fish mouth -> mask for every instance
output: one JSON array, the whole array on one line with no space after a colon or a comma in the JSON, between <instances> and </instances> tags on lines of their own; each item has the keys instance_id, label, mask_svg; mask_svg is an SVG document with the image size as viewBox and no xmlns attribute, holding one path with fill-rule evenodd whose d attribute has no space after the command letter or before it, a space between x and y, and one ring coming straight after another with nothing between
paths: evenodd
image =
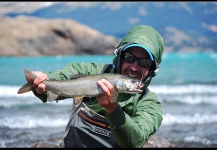
<instances>
[{"instance_id":1,"label":"fish mouth","mask_svg":"<svg viewBox=\"0 0 217 150\"><path fill-rule=\"evenodd\" d=\"M140 84L135 88L131 89L131 93L138 93L144 91L142 90L141 89L141 88Z\"/></svg>"},{"instance_id":2,"label":"fish mouth","mask_svg":"<svg viewBox=\"0 0 217 150\"><path fill-rule=\"evenodd\" d=\"M135 89L132 91L137 93L138 92L142 92L142 90L140 89Z\"/></svg>"},{"instance_id":3,"label":"fish mouth","mask_svg":"<svg viewBox=\"0 0 217 150\"><path fill-rule=\"evenodd\" d=\"M143 91L139 89L135 89L130 92L127 93L134 94L139 93Z\"/></svg>"},{"instance_id":4,"label":"fish mouth","mask_svg":"<svg viewBox=\"0 0 217 150\"><path fill-rule=\"evenodd\" d=\"M139 85L136 85L133 89L132 87L132 91L131 89L132 93L138 93L144 91L140 89L145 85L140 81L138 84ZM128 72L125 74L131 78L139 80L140 76L137 74L130 72Z\"/></svg>"}]
</instances>

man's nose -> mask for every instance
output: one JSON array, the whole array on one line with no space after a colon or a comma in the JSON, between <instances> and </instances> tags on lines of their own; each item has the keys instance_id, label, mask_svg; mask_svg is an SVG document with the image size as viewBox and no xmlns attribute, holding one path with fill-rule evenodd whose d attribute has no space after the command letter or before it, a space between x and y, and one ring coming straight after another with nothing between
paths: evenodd
<instances>
[{"instance_id":1,"label":"man's nose","mask_svg":"<svg viewBox=\"0 0 217 150\"><path fill-rule=\"evenodd\" d=\"M135 71L136 70L138 70L139 66L138 60L137 60L131 64L130 68Z\"/></svg>"}]
</instances>

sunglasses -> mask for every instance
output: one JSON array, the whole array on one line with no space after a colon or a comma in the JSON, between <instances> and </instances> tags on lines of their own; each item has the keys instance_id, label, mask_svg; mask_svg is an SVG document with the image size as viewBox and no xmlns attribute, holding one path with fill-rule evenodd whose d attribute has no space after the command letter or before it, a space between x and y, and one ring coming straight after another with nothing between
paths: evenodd
<instances>
[{"instance_id":1,"label":"sunglasses","mask_svg":"<svg viewBox=\"0 0 217 150\"><path fill-rule=\"evenodd\" d=\"M132 54L128 52L126 52L124 56L124 60L128 63L134 63L137 59L139 64L139 65L144 68L148 68L151 67L152 63L152 61L148 58L138 58Z\"/></svg>"}]
</instances>

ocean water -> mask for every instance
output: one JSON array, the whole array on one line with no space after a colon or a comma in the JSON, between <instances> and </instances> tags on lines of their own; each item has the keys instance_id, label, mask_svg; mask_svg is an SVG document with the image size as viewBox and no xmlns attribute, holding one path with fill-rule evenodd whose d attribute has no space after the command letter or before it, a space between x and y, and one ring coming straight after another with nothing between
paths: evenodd
<instances>
[{"instance_id":1,"label":"ocean water","mask_svg":"<svg viewBox=\"0 0 217 150\"><path fill-rule=\"evenodd\" d=\"M217 66L217 53L164 53L157 76L153 78L149 88L157 94L162 104L164 116L162 124L156 134L170 141L173 147L217 147ZM61 68L70 62L96 62L111 63L114 55L81 55L79 56L63 56L41 57L0 57L0 74L1 72L0 82L0 147L28 147L35 142L44 140L47 141L58 141L58 138L62 136L72 107L73 99L67 99L63 101L48 103L43 103L30 92L18 95L17 90L26 82L23 70L27 69L31 71L37 70L46 72Z\"/></svg>"}]
</instances>

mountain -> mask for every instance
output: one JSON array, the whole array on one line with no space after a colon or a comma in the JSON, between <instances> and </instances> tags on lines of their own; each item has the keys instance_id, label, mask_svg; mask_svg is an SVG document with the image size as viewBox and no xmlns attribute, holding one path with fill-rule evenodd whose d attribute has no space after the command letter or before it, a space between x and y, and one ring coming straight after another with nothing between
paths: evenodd
<instances>
[{"instance_id":1,"label":"mountain","mask_svg":"<svg viewBox=\"0 0 217 150\"><path fill-rule=\"evenodd\" d=\"M130 28L138 24L145 24L150 25L157 29L163 37L165 46L165 51L185 52L200 51L207 51L212 52L217 51L217 2L164 2L158 1L160 2L22 2L22 7L20 2L4 2L4 8L8 8L0 11L3 16L14 17L21 15L50 19L58 18L75 20L101 32L104 34L114 36L118 38L122 38ZM13 5L20 9L8 9L13 7ZM27 9L29 5L31 9ZM3 7L0 3L0 8Z\"/></svg>"},{"instance_id":2,"label":"mountain","mask_svg":"<svg viewBox=\"0 0 217 150\"><path fill-rule=\"evenodd\" d=\"M96 30L89 27L85 25L75 21L67 19L49 19L38 18L27 16L18 16L13 18L7 17L0 17L0 56L33 56L56 55L69 55L90 54L94 55L103 54L112 54L113 50L115 49L118 42L117 39L111 36L105 35Z\"/></svg>"}]
</instances>

